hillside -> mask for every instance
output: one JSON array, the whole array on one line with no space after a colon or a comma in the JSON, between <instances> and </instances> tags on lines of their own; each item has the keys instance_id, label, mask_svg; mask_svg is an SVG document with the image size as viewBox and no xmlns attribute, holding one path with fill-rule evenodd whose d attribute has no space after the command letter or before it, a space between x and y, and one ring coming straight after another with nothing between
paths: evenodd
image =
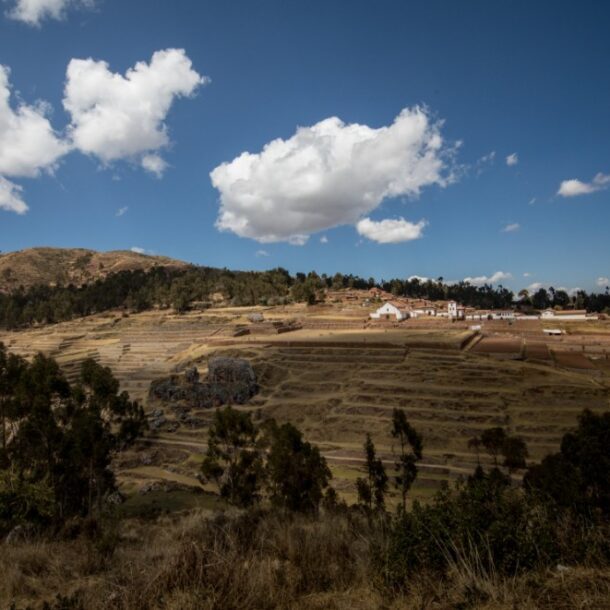
<instances>
[{"instance_id":1,"label":"hillside","mask_svg":"<svg viewBox=\"0 0 610 610\"><path fill-rule=\"evenodd\" d=\"M0 292L9 292L20 286L27 288L34 285L44 284L48 285L69 284L81 285L108 276L109 274L125 270L148 270L155 266L186 267L187 263L166 257L141 254L130 251L120 251L99 252L87 249L75 248L68 249L40 247L0 254Z\"/></svg>"}]
</instances>

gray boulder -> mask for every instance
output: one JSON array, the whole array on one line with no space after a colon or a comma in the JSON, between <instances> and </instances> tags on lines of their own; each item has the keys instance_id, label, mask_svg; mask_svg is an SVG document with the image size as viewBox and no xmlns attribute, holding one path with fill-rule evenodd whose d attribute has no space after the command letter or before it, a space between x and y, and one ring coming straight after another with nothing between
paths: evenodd
<instances>
[{"instance_id":1,"label":"gray boulder","mask_svg":"<svg viewBox=\"0 0 610 610\"><path fill-rule=\"evenodd\" d=\"M199 374L195 374L191 368L185 376L175 375L168 378L154 381L151 385L149 394L152 398L172 403L171 409L181 420L181 410L189 408L208 408L229 403L245 404L258 390L255 373L249 362L243 359L223 357L210 358L208 365L209 370L207 380L199 381ZM152 418L150 425L153 430L166 423L163 415Z\"/></svg>"},{"instance_id":2,"label":"gray boulder","mask_svg":"<svg viewBox=\"0 0 610 610\"><path fill-rule=\"evenodd\" d=\"M251 365L247 360L235 358L220 357L210 359L208 366L208 382L211 387L213 395L219 398L223 404L230 401L239 404L243 404L256 394L258 390L255 373Z\"/></svg>"}]
</instances>

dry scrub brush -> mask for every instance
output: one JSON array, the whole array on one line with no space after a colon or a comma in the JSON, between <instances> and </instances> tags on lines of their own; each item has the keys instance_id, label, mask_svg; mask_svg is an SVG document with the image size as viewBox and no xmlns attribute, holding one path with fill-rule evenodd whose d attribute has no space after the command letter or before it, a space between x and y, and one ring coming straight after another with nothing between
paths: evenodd
<instances>
[{"instance_id":1,"label":"dry scrub brush","mask_svg":"<svg viewBox=\"0 0 610 610\"><path fill-rule=\"evenodd\" d=\"M332 590L342 591L369 582L372 577L369 558L372 533L366 521L329 515L320 520L302 516L252 511L238 516L220 516L210 519L193 516L182 527L181 533L170 541L162 534L148 554L157 555L144 562L134 562L135 557L116 555L115 563L130 562L122 568L115 564L106 586L106 599L112 600L112 607L133 610L158 607L177 607L167 605L175 597L183 605L188 598L196 608L270 608L287 607L300 597L315 593Z\"/></svg>"},{"instance_id":2,"label":"dry scrub brush","mask_svg":"<svg viewBox=\"0 0 610 610\"><path fill-rule=\"evenodd\" d=\"M422 570L412 573L405 591L387 590L379 577L378 557L386 542L388 523L356 512L325 513L316 518L277 512L253 511L210 517L203 512L152 521L128 520L119 525L119 535L105 543L84 534L75 540L4 545L0 557L0 608L5 609L14 600L16 609L41 608L45 599L53 610L155 610L220 610L315 609L357 610L417 608L425 609L476 608L494 610L519 608L564 609L573 608L610 609L610 571L589 568L551 569L530 572L518 577L508 577L495 570L474 546L448 549L448 568L444 576ZM53 603L57 594L70 597L75 605ZM112 554L111 541L117 542Z\"/></svg>"}]
</instances>

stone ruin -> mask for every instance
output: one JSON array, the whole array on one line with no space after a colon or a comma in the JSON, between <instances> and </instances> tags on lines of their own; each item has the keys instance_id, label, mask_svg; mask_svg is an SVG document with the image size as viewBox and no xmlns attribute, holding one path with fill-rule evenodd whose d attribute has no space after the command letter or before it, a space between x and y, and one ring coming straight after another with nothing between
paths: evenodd
<instances>
[{"instance_id":1,"label":"stone ruin","mask_svg":"<svg viewBox=\"0 0 610 610\"><path fill-rule=\"evenodd\" d=\"M193 408L209 408L231 403L244 404L258 392L258 387L254 371L250 363L244 359L224 357L210 358L208 365L208 377L202 381L196 367L192 367L186 370L184 375L172 375L171 377L155 381L151 385L149 393L150 398L172 403L184 402Z\"/></svg>"}]
</instances>

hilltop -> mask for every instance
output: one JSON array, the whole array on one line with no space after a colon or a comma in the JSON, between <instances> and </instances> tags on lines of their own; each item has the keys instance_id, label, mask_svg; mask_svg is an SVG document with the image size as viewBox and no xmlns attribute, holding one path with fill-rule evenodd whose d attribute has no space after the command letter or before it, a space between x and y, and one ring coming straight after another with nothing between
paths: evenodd
<instances>
[{"instance_id":1,"label":"hilltop","mask_svg":"<svg viewBox=\"0 0 610 610\"><path fill-rule=\"evenodd\" d=\"M0 254L0 292L9 292L21 286L26 288L36 285L46 285L71 284L80 285L104 278L113 273L126 270L148 270L157 266L180 268L187 267L188 263L167 257L143 254L125 250L102 252L80 248L60 248L39 247Z\"/></svg>"}]
</instances>

